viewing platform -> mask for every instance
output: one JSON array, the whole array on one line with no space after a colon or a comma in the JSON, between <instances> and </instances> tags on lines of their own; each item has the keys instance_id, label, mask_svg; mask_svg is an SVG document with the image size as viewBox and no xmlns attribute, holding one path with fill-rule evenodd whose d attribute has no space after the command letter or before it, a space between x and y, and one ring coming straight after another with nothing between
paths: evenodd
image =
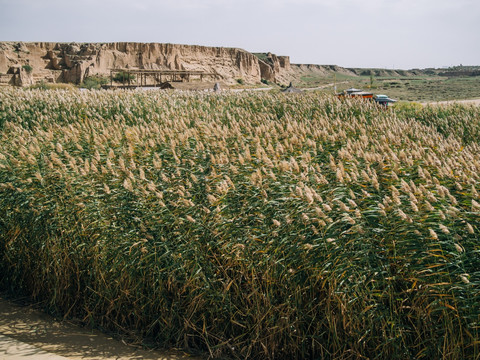
<instances>
[{"instance_id":1,"label":"viewing platform","mask_svg":"<svg viewBox=\"0 0 480 360\"><path fill-rule=\"evenodd\" d=\"M165 83L176 82L189 82L193 80L199 80L201 83L205 78L209 78L215 80L222 77L221 75L213 73L208 73L201 71L177 70L165 70L121 68L119 69L110 69L110 85L105 86L108 88L120 87L121 88L152 87L162 87Z\"/></svg>"}]
</instances>

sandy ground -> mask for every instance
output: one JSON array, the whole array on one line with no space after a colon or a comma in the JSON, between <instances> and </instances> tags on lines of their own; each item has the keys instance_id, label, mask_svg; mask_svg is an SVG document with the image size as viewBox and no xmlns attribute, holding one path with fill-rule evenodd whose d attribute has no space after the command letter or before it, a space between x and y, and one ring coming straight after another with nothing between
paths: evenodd
<instances>
[{"instance_id":1,"label":"sandy ground","mask_svg":"<svg viewBox=\"0 0 480 360\"><path fill-rule=\"evenodd\" d=\"M333 88L336 85L347 83L349 82L347 81L340 81L342 82L331 83L322 85L317 87L309 88L301 88L302 90L307 91L311 91L328 88L331 87Z\"/></svg>"},{"instance_id":2,"label":"sandy ground","mask_svg":"<svg viewBox=\"0 0 480 360\"><path fill-rule=\"evenodd\" d=\"M448 105L457 103L462 104L467 104L480 106L480 99L472 99L468 100L452 100L448 101L432 102L425 103L425 105Z\"/></svg>"},{"instance_id":3,"label":"sandy ground","mask_svg":"<svg viewBox=\"0 0 480 360\"><path fill-rule=\"evenodd\" d=\"M34 346L14 339L6 336L0 335L0 360L18 360L26 358L33 358L36 360L67 360L69 359L43 350Z\"/></svg>"},{"instance_id":4,"label":"sandy ground","mask_svg":"<svg viewBox=\"0 0 480 360\"><path fill-rule=\"evenodd\" d=\"M124 360L156 359L165 360L200 360L200 358L191 356L182 352L168 351L151 351L129 346L98 331L84 329L66 321L59 321L35 309L31 306L22 306L0 297L0 360L15 360L19 359L44 360L49 359L54 360L71 359L94 360L100 359L105 360L113 359Z\"/></svg>"}]
</instances>

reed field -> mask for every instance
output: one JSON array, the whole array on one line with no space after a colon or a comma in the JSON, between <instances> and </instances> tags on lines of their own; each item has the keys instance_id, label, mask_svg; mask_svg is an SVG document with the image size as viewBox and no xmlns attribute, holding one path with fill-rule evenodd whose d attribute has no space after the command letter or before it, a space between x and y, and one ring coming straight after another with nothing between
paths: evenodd
<instances>
[{"instance_id":1,"label":"reed field","mask_svg":"<svg viewBox=\"0 0 480 360\"><path fill-rule=\"evenodd\" d=\"M0 288L45 304L45 310L155 346L198 351L212 358L295 359L480 359L480 107L467 106L429 107L403 105L393 110L354 100L343 101L318 93L290 94L137 92L121 91L57 91L2 89L0 93Z\"/></svg>"}]
</instances>

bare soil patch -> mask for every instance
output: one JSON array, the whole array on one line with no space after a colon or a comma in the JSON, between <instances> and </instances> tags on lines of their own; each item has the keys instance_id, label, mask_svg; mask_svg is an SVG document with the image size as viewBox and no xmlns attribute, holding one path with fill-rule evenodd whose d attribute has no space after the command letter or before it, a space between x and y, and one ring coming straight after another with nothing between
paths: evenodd
<instances>
[{"instance_id":1,"label":"bare soil patch","mask_svg":"<svg viewBox=\"0 0 480 360\"><path fill-rule=\"evenodd\" d=\"M70 359L100 359L104 360L113 359L133 360L148 359L174 360L195 359L187 354L177 351L167 351L147 350L130 346L96 330L88 330L67 321L56 319L36 309L30 305L21 305L0 297L0 347L0 359L12 359L29 357L35 359L50 355L53 359L53 354Z\"/></svg>"},{"instance_id":2,"label":"bare soil patch","mask_svg":"<svg viewBox=\"0 0 480 360\"><path fill-rule=\"evenodd\" d=\"M480 106L480 99L471 99L469 100L457 100L447 101L433 102L429 102L425 104L434 105L443 105L460 104L467 104Z\"/></svg>"}]
</instances>

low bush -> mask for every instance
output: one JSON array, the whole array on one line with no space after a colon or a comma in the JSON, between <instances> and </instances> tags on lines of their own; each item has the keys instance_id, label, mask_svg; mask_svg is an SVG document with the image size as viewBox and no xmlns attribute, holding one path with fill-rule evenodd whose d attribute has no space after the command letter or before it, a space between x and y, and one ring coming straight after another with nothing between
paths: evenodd
<instances>
[{"instance_id":1,"label":"low bush","mask_svg":"<svg viewBox=\"0 0 480 360\"><path fill-rule=\"evenodd\" d=\"M108 78L100 76L92 76L85 78L83 82L80 86L80 87L88 89L99 89L104 85L108 84L109 80Z\"/></svg>"},{"instance_id":2,"label":"low bush","mask_svg":"<svg viewBox=\"0 0 480 360\"><path fill-rule=\"evenodd\" d=\"M47 83L43 81L42 81L38 83L30 86L29 89L50 90L74 90L78 89L72 84L68 83Z\"/></svg>"},{"instance_id":3,"label":"low bush","mask_svg":"<svg viewBox=\"0 0 480 360\"><path fill-rule=\"evenodd\" d=\"M116 82L124 82L133 81L135 80L135 76L132 74L125 72L117 72L113 78L113 80Z\"/></svg>"},{"instance_id":4,"label":"low bush","mask_svg":"<svg viewBox=\"0 0 480 360\"><path fill-rule=\"evenodd\" d=\"M27 73L31 73L33 71L33 67L31 65L27 64L25 65L22 66L22 67Z\"/></svg>"}]
</instances>

